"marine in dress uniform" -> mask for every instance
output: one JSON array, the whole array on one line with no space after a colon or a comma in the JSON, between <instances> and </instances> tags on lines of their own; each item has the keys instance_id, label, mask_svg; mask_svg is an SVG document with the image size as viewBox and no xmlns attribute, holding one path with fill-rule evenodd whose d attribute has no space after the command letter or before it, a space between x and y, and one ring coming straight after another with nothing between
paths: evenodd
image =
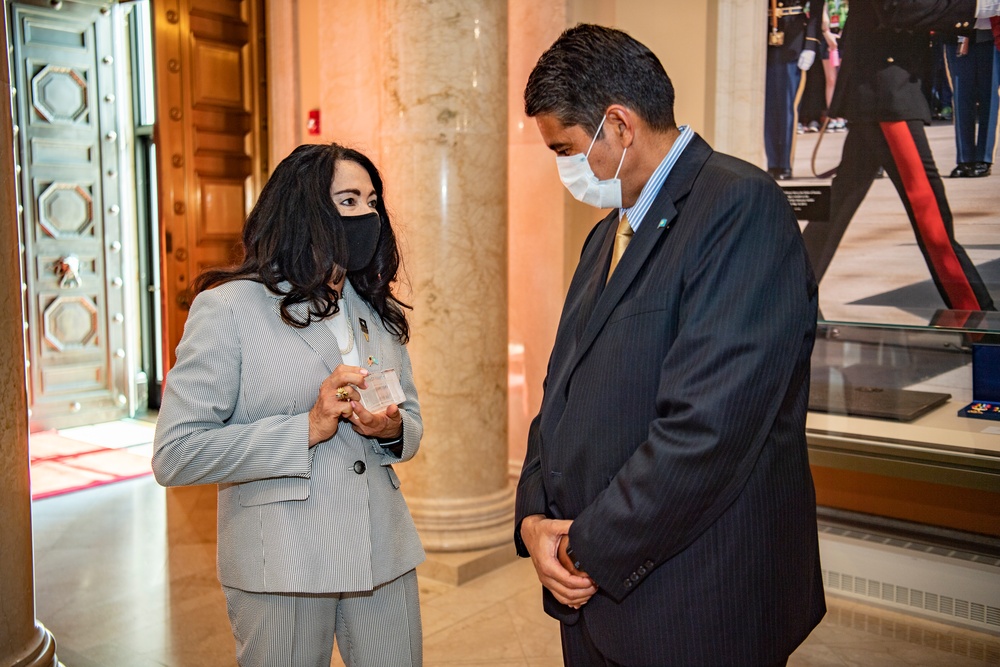
<instances>
[{"instance_id":1,"label":"marine in dress uniform","mask_svg":"<svg viewBox=\"0 0 1000 667\"><path fill-rule=\"evenodd\" d=\"M814 61L819 44L823 0L770 0L768 15L765 114L765 146L768 163L768 172L778 180L786 180L792 177L791 156L795 125L796 99L803 71L809 69Z\"/></svg>"},{"instance_id":2,"label":"marine in dress uniform","mask_svg":"<svg viewBox=\"0 0 1000 667\"><path fill-rule=\"evenodd\" d=\"M830 116L846 118L850 124L837 174L832 183L830 222L811 221L802 234L818 281L822 278L850 221L866 195L881 166L892 180L905 206L919 246L935 285L948 308L959 310L996 310L978 271L954 236L952 217L945 192L923 127L931 123L930 109L921 89L921 78L928 53L928 35L931 30L958 30L974 26L978 9L976 0L912 0L906 3L874 0L851 4L851 15L840 43L842 63L831 106ZM1000 3L983 3L986 12L999 12Z\"/></svg>"}]
</instances>

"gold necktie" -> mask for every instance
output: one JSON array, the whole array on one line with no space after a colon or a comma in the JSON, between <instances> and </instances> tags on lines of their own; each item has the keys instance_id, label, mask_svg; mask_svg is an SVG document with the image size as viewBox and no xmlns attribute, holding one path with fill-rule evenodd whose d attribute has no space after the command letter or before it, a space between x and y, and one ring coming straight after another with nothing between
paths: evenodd
<instances>
[{"instance_id":1,"label":"gold necktie","mask_svg":"<svg viewBox=\"0 0 1000 667\"><path fill-rule=\"evenodd\" d=\"M608 274L608 280L616 268L630 241L633 236L634 232L628 220L627 215L623 214L619 223L616 233L614 247Z\"/></svg>"}]
</instances>

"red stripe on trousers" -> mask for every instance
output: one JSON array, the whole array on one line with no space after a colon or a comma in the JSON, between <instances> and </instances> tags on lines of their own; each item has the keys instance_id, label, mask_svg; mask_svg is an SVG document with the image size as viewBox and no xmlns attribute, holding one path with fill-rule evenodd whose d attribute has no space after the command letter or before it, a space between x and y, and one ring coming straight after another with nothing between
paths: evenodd
<instances>
[{"instance_id":1,"label":"red stripe on trousers","mask_svg":"<svg viewBox=\"0 0 1000 667\"><path fill-rule=\"evenodd\" d=\"M914 139L906 121L880 122L881 128L892 154L925 248L940 282L951 300L950 308L964 310L979 310L980 306L949 239L935 194L931 186Z\"/></svg>"}]
</instances>

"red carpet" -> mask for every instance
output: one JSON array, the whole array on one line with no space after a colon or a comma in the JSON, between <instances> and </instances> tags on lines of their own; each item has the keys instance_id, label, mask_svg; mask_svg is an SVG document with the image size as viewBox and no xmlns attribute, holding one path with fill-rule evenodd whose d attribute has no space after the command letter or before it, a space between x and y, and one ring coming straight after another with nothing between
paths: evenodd
<instances>
[{"instance_id":1,"label":"red carpet","mask_svg":"<svg viewBox=\"0 0 1000 667\"><path fill-rule=\"evenodd\" d=\"M58 431L54 430L31 433L29 441L32 499L36 500L61 494L151 474L150 462L152 450L153 424L131 420L115 422Z\"/></svg>"}]
</instances>

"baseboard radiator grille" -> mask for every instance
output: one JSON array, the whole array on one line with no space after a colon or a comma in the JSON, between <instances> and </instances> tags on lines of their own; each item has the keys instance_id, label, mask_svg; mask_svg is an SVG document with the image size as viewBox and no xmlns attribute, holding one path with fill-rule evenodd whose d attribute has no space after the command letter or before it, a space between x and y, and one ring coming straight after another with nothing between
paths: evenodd
<instances>
[{"instance_id":1,"label":"baseboard radiator grille","mask_svg":"<svg viewBox=\"0 0 1000 667\"><path fill-rule=\"evenodd\" d=\"M1000 632L1000 608L939 594L864 578L859 576L827 570L823 570L824 582L827 590L848 592L858 596L864 596L880 602L901 605L991 626Z\"/></svg>"},{"instance_id":2,"label":"baseboard radiator grille","mask_svg":"<svg viewBox=\"0 0 1000 667\"><path fill-rule=\"evenodd\" d=\"M973 553L962 549L950 549L859 530L821 524L819 533L822 574L826 592L856 600L1000 636L1000 562L994 554Z\"/></svg>"}]
</instances>

